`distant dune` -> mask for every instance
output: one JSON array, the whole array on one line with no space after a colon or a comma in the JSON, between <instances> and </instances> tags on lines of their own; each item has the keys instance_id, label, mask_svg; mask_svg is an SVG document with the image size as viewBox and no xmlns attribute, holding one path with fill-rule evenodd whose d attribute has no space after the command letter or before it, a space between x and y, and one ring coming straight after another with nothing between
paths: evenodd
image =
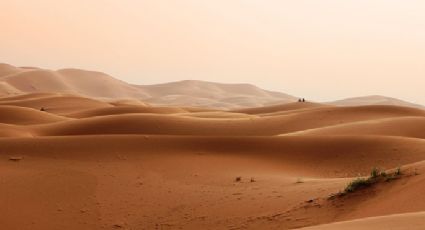
<instances>
[{"instance_id":1,"label":"distant dune","mask_svg":"<svg viewBox=\"0 0 425 230\"><path fill-rule=\"evenodd\" d=\"M319 107L325 106L327 105L323 104L307 102L302 103L294 102L293 103L289 103L276 105L266 106L253 108L249 108L233 110L235 112L245 113L250 114L263 114L276 113L280 113L290 111L305 109L309 109Z\"/></svg>"},{"instance_id":2,"label":"distant dune","mask_svg":"<svg viewBox=\"0 0 425 230\"><path fill-rule=\"evenodd\" d=\"M206 107L224 109L246 107L250 107L263 106L271 104L286 103L292 102L297 100L295 97L282 93L264 90L249 84L226 84L210 82L190 80L175 82L163 84L147 86L137 86L152 96L145 101L154 104L163 105L186 106Z\"/></svg>"},{"instance_id":3,"label":"distant dune","mask_svg":"<svg viewBox=\"0 0 425 230\"><path fill-rule=\"evenodd\" d=\"M328 102L327 104L335 105L340 106L350 106L369 105L389 105L404 106L425 109L424 105L420 105L408 102L398 99L395 98L376 95L371 96L357 97L339 100L332 102Z\"/></svg>"},{"instance_id":4,"label":"distant dune","mask_svg":"<svg viewBox=\"0 0 425 230\"><path fill-rule=\"evenodd\" d=\"M136 88L122 81L113 78L103 73L91 71L72 69L65 69L56 71L34 68L18 68L3 64L0 67L0 82L9 87L9 88L22 93L50 92L59 93L69 93L82 95L91 97L104 98L146 98L148 96ZM6 91L2 91L1 94L6 95L11 94Z\"/></svg>"},{"instance_id":5,"label":"distant dune","mask_svg":"<svg viewBox=\"0 0 425 230\"><path fill-rule=\"evenodd\" d=\"M27 93L34 93L47 92L73 94L102 99L106 99L143 101L151 104L158 105L215 108L224 109L263 106L273 104L286 103L296 101L295 97L283 93L267 91L252 85L246 84L226 84L191 80L154 85L132 85L114 78L104 73L99 72L74 69L63 69L55 71L36 68L22 68L16 67L6 64L0 64L0 96L9 96Z\"/></svg>"},{"instance_id":6,"label":"distant dune","mask_svg":"<svg viewBox=\"0 0 425 230\"><path fill-rule=\"evenodd\" d=\"M105 100L126 101L132 104L141 104L146 103L159 106L198 107L216 109L236 110L249 108L253 111L248 113L256 113L254 107L258 107L270 112L280 111L279 106L290 103L296 102L298 98L284 93L265 90L249 84L227 84L194 80L188 80L152 85L133 85L114 78L104 73L77 69L63 69L55 71L31 67L17 67L6 64L0 64L0 96L10 96L31 93L57 93L78 95ZM425 107L393 98L381 96L368 96L364 97L352 98L325 103L320 105L350 106L369 105L393 105L413 107L424 109ZM292 108L288 106L287 110L304 106L317 106L321 104L308 103L304 104L293 104Z\"/></svg>"},{"instance_id":7,"label":"distant dune","mask_svg":"<svg viewBox=\"0 0 425 230\"><path fill-rule=\"evenodd\" d=\"M88 98L79 96L65 94L41 93L35 94L28 94L17 96L0 98L0 105L12 105L31 108L38 110L42 109L51 113L59 114L68 113L72 113L81 110L93 109L97 108L112 107L113 105L103 101Z\"/></svg>"}]
</instances>

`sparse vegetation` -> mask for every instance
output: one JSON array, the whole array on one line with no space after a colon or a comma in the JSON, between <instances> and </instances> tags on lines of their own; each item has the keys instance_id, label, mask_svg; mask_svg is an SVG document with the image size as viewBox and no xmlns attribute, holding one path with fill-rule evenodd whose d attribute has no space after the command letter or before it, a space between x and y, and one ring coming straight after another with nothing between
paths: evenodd
<instances>
[{"instance_id":1,"label":"sparse vegetation","mask_svg":"<svg viewBox=\"0 0 425 230\"><path fill-rule=\"evenodd\" d=\"M297 178L296 184L303 183L304 183L303 179L301 178Z\"/></svg>"},{"instance_id":2,"label":"sparse vegetation","mask_svg":"<svg viewBox=\"0 0 425 230\"><path fill-rule=\"evenodd\" d=\"M346 193L350 193L355 191L361 188L370 186L373 182L373 178L371 177L367 178L357 178L349 183L346 187L343 192Z\"/></svg>"},{"instance_id":3,"label":"sparse vegetation","mask_svg":"<svg viewBox=\"0 0 425 230\"><path fill-rule=\"evenodd\" d=\"M235 178L235 182L241 182L242 178L242 177L239 176Z\"/></svg>"},{"instance_id":4,"label":"sparse vegetation","mask_svg":"<svg viewBox=\"0 0 425 230\"><path fill-rule=\"evenodd\" d=\"M397 167L394 172L395 173L390 174L385 177L385 181L387 182L398 178L402 175L401 168L402 167Z\"/></svg>"},{"instance_id":5,"label":"sparse vegetation","mask_svg":"<svg viewBox=\"0 0 425 230\"><path fill-rule=\"evenodd\" d=\"M392 173L388 173L384 171L381 171L379 168L376 167L372 168L372 169L369 177L365 178L360 177L355 179L348 184L347 185L344 190L336 194L331 195L330 198L332 198L336 196L336 195L341 196L357 191L359 189L371 186L381 180L383 180L387 182L398 178L402 175L401 169L400 167L396 168L394 172Z\"/></svg>"}]
</instances>

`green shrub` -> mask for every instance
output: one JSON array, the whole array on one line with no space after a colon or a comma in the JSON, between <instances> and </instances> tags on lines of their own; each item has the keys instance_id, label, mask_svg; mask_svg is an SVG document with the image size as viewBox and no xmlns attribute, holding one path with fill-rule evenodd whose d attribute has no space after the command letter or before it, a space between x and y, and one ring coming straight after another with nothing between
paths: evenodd
<instances>
[{"instance_id":1,"label":"green shrub","mask_svg":"<svg viewBox=\"0 0 425 230\"><path fill-rule=\"evenodd\" d=\"M380 171L377 167L373 167L371 171L370 176L367 178L357 178L350 182L343 191L338 194L343 195L348 193L351 193L361 188L364 188L370 186L375 183L379 181L381 179L383 179L388 182L389 181L396 179L402 174L401 169L400 167L397 168L394 173L388 174L384 171Z\"/></svg>"},{"instance_id":2,"label":"green shrub","mask_svg":"<svg viewBox=\"0 0 425 230\"><path fill-rule=\"evenodd\" d=\"M371 185L372 184L372 180L369 178L356 178L356 179L352 181L348 184L344 190L344 193L350 193L355 191L361 188L367 187Z\"/></svg>"}]
</instances>

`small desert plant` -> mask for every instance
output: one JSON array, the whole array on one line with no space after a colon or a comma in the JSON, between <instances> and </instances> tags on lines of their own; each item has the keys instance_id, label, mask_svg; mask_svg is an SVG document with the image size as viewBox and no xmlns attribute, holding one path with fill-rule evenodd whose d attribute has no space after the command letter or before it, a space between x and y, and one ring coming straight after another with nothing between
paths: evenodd
<instances>
[{"instance_id":1,"label":"small desert plant","mask_svg":"<svg viewBox=\"0 0 425 230\"><path fill-rule=\"evenodd\" d=\"M304 183L303 179L301 178L297 178L296 184L303 183Z\"/></svg>"},{"instance_id":2,"label":"small desert plant","mask_svg":"<svg viewBox=\"0 0 425 230\"><path fill-rule=\"evenodd\" d=\"M241 182L242 178L242 177L239 176L235 178L236 183L237 182Z\"/></svg>"},{"instance_id":3,"label":"small desert plant","mask_svg":"<svg viewBox=\"0 0 425 230\"><path fill-rule=\"evenodd\" d=\"M350 193L355 191L359 189L360 188L368 187L369 186L373 183L371 179L369 178L356 178L356 179L350 182L346 187L343 192L344 193Z\"/></svg>"}]
</instances>

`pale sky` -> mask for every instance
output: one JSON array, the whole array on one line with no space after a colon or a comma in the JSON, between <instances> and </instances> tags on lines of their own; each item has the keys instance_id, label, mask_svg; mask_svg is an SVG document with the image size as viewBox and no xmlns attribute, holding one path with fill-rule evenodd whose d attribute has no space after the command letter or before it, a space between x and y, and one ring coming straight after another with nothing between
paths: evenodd
<instances>
[{"instance_id":1,"label":"pale sky","mask_svg":"<svg viewBox=\"0 0 425 230\"><path fill-rule=\"evenodd\" d=\"M102 71L131 83L148 84L189 79L237 83L251 83L267 89L276 90L318 101L328 101L347 97L379 94L425 104L425 0L419 0L113 0L0 0L0 62L21 66L35 66L54 69L72 67Z\"/></svg>"}]
</instances>

